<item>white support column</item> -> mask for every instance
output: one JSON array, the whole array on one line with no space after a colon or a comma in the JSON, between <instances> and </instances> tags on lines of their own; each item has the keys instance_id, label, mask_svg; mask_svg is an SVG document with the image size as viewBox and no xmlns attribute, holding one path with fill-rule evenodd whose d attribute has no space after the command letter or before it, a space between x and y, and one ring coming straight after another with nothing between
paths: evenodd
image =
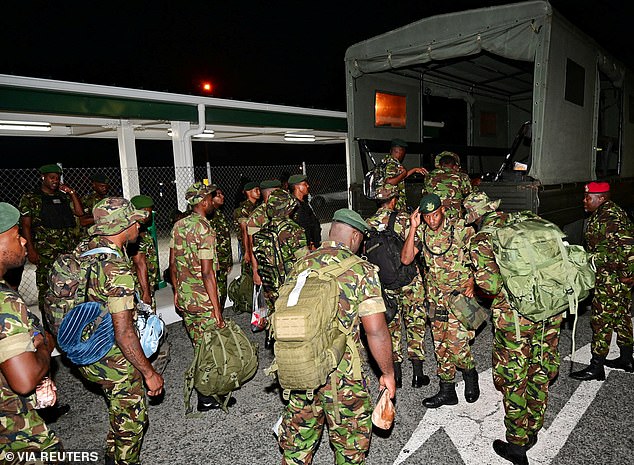
<instances>
[{"instance_id":1,"label":"white support column","mask_svg":"<svg viewBox=\"0 0 634 465\"><path fill-rule=\"evenodd\" d=\"M183 211L186 210L187 204L185 200L185 191L195 182L193 163L193 157L191 141L191 136L187 135L191 125L189 122L175 121L171 123L175 176L175 183L178 206L179 210Z\"/></svg>"},{"instance_id":2,"label":"white support column","mask_svg":"<svg viewBox=\"0 0 634 465\"><path fill-rule=\"evenodd\" d=\"M134 129L130 122L122 120L117 129L117 133L122 183L122 193L125 198L129 199L134 196L140 194L138 171L138 167L135 143Z\"/></svg>"}]
</instances>

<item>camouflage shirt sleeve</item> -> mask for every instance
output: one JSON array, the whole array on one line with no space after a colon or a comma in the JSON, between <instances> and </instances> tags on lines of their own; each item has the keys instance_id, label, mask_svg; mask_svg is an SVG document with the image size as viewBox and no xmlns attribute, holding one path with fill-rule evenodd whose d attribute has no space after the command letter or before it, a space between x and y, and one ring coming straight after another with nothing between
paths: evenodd
<instances>
[{"instance_id":1,"label":"camouflage shirt sleeve","mask_svg":"<svg viewBox=\"0 0 634 465\"><path fill-rule=\"evenodd\" d=\"M360 295L360 300L358 308L360 318L378 313L382 313L386 311L383 299L381 295L381 288L377 268L369 263L362 263L364 274L359 283Z\"/></svg>"},{"instance_id":2,"label":"camouflage shirt sleeve","mask_svg":"<svg viewBox=\"0 0 634 465\"><path fill-rule=\"evenodd\" d=\"M629 277L634 276L634 236L632 224L624 211L612 202L606 202L589 222L586 235L589 250L592 254L594 262L598 269L603 269L618 273L623 277Z\"/></svg>"},{"instance_id":3,"label":"camouflage shirt sleeve","mask_svg":"<svg viewBox=\"0 0 634 465\"><path fill-rule=\"evenodd\" d=\"M475 284L479 286L484 291L492 295L496 295L501 291L503 283L499 268L496 262L489 238L489 234L485 232L480 232L471 238L470 247L470 257L472 265L474 269L473 275L475 280Z\"/></svg>"},{"instance_id":4,"label":"camouflage shirt sleeve","mask_svg":"<svg viewBox=\"0 0 634 465\"><path fill-rule=\"evenodd\" d=\"M37 203L38 199L32 192L28 192L23 195L20 201L18 208L22 216L27 216L32 217L34 213L33 212L37 211L38 207Z\"/></svg>"},{"instance_id":5,"label":"camouflage shirt sleeve","mask_svg":"<svg viewBox=\"0 0 634 465\"><path fill-rule=\"evenodd\" d=\"M7 291L0 291L0 364L27 351L35 352L36 350L33 344L31 332L31 326L27 317L27 308L25 303L15 292Z\"/></svg>"}]
</instances>

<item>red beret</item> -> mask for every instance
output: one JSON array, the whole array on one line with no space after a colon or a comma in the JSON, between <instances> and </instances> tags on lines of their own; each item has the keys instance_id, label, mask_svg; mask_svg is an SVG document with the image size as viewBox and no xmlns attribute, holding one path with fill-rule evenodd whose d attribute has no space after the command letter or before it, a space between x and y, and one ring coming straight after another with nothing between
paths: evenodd
<instances>
[{"instance_id":1,"label":"red beret","mask_svg":"<svg viewBox=\"0 0 634 465\"><path fill-rule=\"evenodd\" d=\"M605 193L610 192L610 187L609 183L605 182L591 182L585 185L585 193L596 194Z\"/></svg>"}]
</instances>

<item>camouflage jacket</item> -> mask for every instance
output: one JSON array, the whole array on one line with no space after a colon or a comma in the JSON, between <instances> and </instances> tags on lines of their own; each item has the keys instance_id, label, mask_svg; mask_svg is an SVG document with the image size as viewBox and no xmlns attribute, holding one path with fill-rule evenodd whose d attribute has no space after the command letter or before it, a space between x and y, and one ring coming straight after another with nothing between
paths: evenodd
<instances>
[{"instance_id":1,"label":"camouflage jacket","mask_svg":"<svg viewBox=\"0 0 634 465\"><path fill-rule=\"evenodd\" d=\"M267 203L263 202L253 209L246 222L247 230L248 234L252 236L254 234L265 224L268 220L266 213L266 204ZM273 193L277 192L276 189Z\"/></svg>"},{"instance_id":2,"label":"camouflage jacket","mask_svg":"<svg viewBox=\"0 0 634 465\"><path fill-rule=\"evenodd\" d=\"M136 309L135 303L136 283L131 261L128 257L125 250L117 246L102 236L94 236L81 242L76 248L73 253L77 256L86 251L100 247L106 247L114 250L117 254L106 253L93 256L96 266L91 271L88 283L88 300L100 302L106 305L110 313L114 314L123 311ZM50 280L54 282L55 278L52 274Z\"/></svg>"},{"instance_id":3,"label":"camouflage jacket","mask_svg":"<svg viewBox=\"0 0 634 465\"><path fill-rule=\"evenodd\" d=\"M160 273L158 259L158 254L153 237L147 229L146 227L142 226L137 243L129 244L127 250L129 256L132 257L137 253L141 253L145 255L147 266L148 278L150 289L155 289L160 280Z\"/></svg>"},{"instance_id":4,"label":"camouflage jacket","mask_svg":"<svg viewBox=\"0 0 634 465\"><path fill-rule=\"evenodd\" d=\"M385 311L385 307L381 294L381 288L378 276L378 269L366 260L356 264L337 278L340 292L339 303L339 320L344 327L351 329L351 336L360 350L360 318ZM349 248L333 241L325 241L319 248L300 259L292 271L294 276L307 269L319 269L324 266L343 261L353 255ZM339 373L352 378L352 354L347 347L344 356L337 369Z\"/></svg>"},{"instance_id":5,"label":"camouflage jacket","mask_svg":"<svg viewBox=\"0 0 634 465\"><path fill-rule=\"evenodd\" d=\"M436 232L423 223L417 230L418 248L423 256L425 264L425 282L427 294L433 302L439 303L454 290L463 290L471 275L470 263L468 247L470 240L474 233L473 228L465 225L464 220L445 218L444 222Z\"/></svg>"},{"instance_id":6,"label":"camouflage jacket","mask_svg":"<svg viewBox=\"0 0 634 465\"><path fill-rule=\"evenodd\" d=\"M233 211L234 226L241 249L244 251L244 245L242 242L242 233L240 228L240 224L246 224L251 214L258 204L250 202L248 199L240 203L238 207Z\"/></svg>"},{"instance_id":7,"label":"camouflage jacket","mask_svg":"<svg viewBox=\"0 0 634 465\"><path fill-rule=\"evenodd\" d=\"M229 223L221 210L214 210L209 220L210 224L216 235L216 251L220 270L226 271L232 267L233 261L231 243L231 234L229 226Z\"/></svg>"},{"instance_id":8,"label":"camouflage jacket","mask_svg":"<svg viewBox=\"0 0 634 465\"><path fill-rule=\"evenodd\" d=\"M387 154L383 160L386 165L385 168L385 178L387 179L392 178L398 175L405 169L401 163L389 154ZM406 211L407 203L405 187L405 182L403 179L397 186L398 195L399 195L395 209L399 211Z\"/></svg>"},{"instance_id":9,"label":"camouflage jacket","mask_svg":"<svg viewBox=\"0 0 634 465\"><path fill-rule=\"evenodd\" d=\"M191 214L175 223L171 233L170 246L174 255L174 260L176 276L176 280L173 284L177 292L177 305L179 309L191 313L197 313L213 310L212 302L204 285L202 274L202 260L212 260L213 269L218 271L218 264L216 250L216 236L208 220L196 212L192 212Z\"/></svg>"},{"instance_id":10,"label":"camouflage jacket","mask_svg":"<svg viewBox=\"0 0 634 465\"><path fill-rule=\"evenodd\" d=\"M83 207L84 214L92 214L92 210L97 203L105 198L100 196L95 192L93 192L81 198L81 202Z\"/></svg>"},{"instance_id":11,"label":"camouflage jacket","mask_svg":"<svg viewBox=\"0 0 634 465\"><path fill-rule=\"evenodd\" d=\"M495 297L491 307L510 309L510 305L502 292L503 282L498 265L497 265L490 240L491 232L480 231L471 238L469 248L469 253L472 266L475 284L488 294ZM483 219L480 229L506 226L508 219L508 214L501 212L493 212L486 215Z\"/></svg>"},{"instance_id":12,"label":"camouflage jacket","mask_svg":"<svg viewBox=\"0 0 634 465\"><path fill-rule=\"evenodd\" d=\"M597 274L608 274L615 273L622 278L634 277L634 227L624 210L612 201L608 200L597 208L589 218L585 234L585 239L587 250L591 254L597 270Z\"/></svg>"},{"instance_id":13,"label":"camouflage jacket","mask_svg":"<svg viewBox=\"0 0 634 465\"><path fill-rule=\"evenodd\" d=\"M0 280L0 364L27 351L36 352L33 342L33 335L35 330L34 321L25 303L16 291L5 289L9 286L4 280ZM11 439L17 433L29 427L22 418L27 412L35 408L36 399L34 393L28 396L21 396L12 390L4 376L0 373L0 416L4 417L0 425L0 450L4 449L4 445L10 445Z\"/></svg>"},{"instance_id":14,"label":"camouflage jacket","mask_svg":"<svg viewBox=\"0 0 634 465\"><path fill-rule=\"evenodd\" d=\"M73 211L72 201L68 195L59 191L54 195L49 195L39 191L25 193L20 201L19 208L21 215L31 218L31 230L33 245L38 253L43 254L50 252L54 256L60 253L70 252L77 243L77 225ZM44 199L49 200L57 206L49 215L43 214ZM55 221L47 220L47 216L55 216Z\"/></svg>"},{"instance_id":15,"label":"camouflage jacket","mask_svg":"<svg viewBox=\"0 0 634 465\"><path fill-rule=\"evenodd\" d=\"M440 167L435 169L425 176L423 194L435 194L439 196L443 205L447 208L454 209L460 214L462 207L462 200L471 193L472 189L471 183L468 175L464 173L455 171L449 168Z\"/></svg>"}]
</instances>

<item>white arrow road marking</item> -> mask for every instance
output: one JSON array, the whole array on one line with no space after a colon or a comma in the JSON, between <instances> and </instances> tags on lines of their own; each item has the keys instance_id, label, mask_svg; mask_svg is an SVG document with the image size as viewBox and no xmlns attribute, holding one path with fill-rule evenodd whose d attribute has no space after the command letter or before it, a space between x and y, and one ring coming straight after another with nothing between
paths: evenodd
<instances>
[{"instance_id":1,"label":"white arrow road marking","mask_svg":"<svg viewBox=\"0 0 634 465\"><path fill-rule=\"evenodd\" d=\"M463 397L464 381L459 382L456 387L459 397L459 404L455 406L444 406L437 409L428 409L414 432L392 465L403 463L411 456L435 433L442 428L449 437L466 465L508 465L507 461L496 455L491 446L494 439L505 439L504 412L501 395L494 387L492 377L492 368L480 374L481 397L475 404L467 404ZM538 444L527 453L533 463L543 465L550 464L563 446L581 418L596 396L603 383L598 381L580 382L580 384L564 407L558 414L549 428L540 431ZM589 344L574 352L574 360L588 362L590 349ZM610 354L619 354L613 339ZM606 367L607 375L613 370ZM567 376L566 372L560 376Z\"/></svg>"}]
</instances>

